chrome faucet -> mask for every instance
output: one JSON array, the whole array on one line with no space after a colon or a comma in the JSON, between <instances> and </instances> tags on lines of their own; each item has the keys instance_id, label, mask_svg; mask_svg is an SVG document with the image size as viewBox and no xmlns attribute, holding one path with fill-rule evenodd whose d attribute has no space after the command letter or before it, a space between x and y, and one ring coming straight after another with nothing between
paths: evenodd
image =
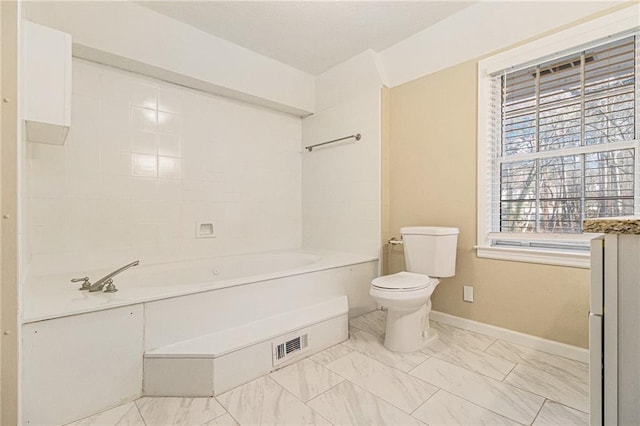
<instances>
[{"instance_id":1,"label":"chrome faucet","mask_svg":"<svg viewBox=\"0 0 640 426\"><path fill-rule=\"evenodd\" d=\"M117 275L126 270L139 264L139 261L134 261L108 274L102 278L97 281L89 287L89 292L102 291L106 284L107 288L106 287L105 292L113 292L117 291L113 282L112 278Z\"/></svg>"},{"instance_id":2,"label":"chrome faucet","mask_svg":"<svg viewBox=\"0 0 640 426\"><path fill-rule=\"evenodd\" d=\"M71 282L82 282L82 286L78 290L89 290L89 292L95 292L104 290L105 293L110 293L118 291L116 287L113 283L113 277L130 268L139 265L140 262L137 260L118 269L108 274L97 281L95 283L91 284L88 277L76 278L72 279Z\"/></svg>"}]
</instances>

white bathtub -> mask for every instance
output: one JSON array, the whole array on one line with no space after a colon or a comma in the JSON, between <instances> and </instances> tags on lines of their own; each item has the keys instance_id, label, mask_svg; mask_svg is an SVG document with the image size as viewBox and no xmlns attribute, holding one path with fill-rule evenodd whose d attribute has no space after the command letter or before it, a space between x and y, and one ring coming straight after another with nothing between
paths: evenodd
<instances>
[{"instance_id":1,"label":"white bathtub","mask_svg":"<svg viewBox=\"0 0 640 426\"><path fill-rule=\"evenodd\" d=\"M22 338L22 416L25 424L65 424L143 396L143 370L145 375L145 392L151 395L162 390L148 388L154 368L160 380L169 377L169 391L178 392L180 379L188 374L213 380L213 389L227 389L272 371L272 340L302 329L308 331L312 345L306 356L347 339L347 317L375 310L375 302L368 293L371 280L378 274L378 260L369 256L318 250L301 250L293 252L275 252L149 265L142 258L140 266L128 270L113 279L120 291L111 294L80 291L69 280L74 277L89 276L93 282L111 270L81 271L28 278L24 291ZM238 344L228 353L210 358L182 356L172 361L168 358L147 359L150 354L208 336L216 336L220 333L243 337L256 335L252 342ZM343 307L338 313L310 319L309 312L317 312L319 307L333 305L333 301L341 301ZM197 395L189 389L182 389L185 395ZM197 380L189 380L183 385L190 386Z\"/></svg>"},{"instance_id":2,"label":"white bathtub","mask_svg":"<svg viewBox=\"0 0 640 426\"><path fill-rule=\"evenodd\" d=\"M297 251L282 251L220 257L156 264L146 264L142 258L140 265L123 272L113 279L119 291L115 293L107 293L78 291L79 284L70 283L71 278L87 276L94 282L103 276L123 265L113 265L114 268L90 271L82 270L71 273L62 273L30 277L25 284L23 323L38 321L173 297L202 292L335 268L369 262L378 260L369 256L323 250L301 250Z\"/></svg>"}]
</instances>

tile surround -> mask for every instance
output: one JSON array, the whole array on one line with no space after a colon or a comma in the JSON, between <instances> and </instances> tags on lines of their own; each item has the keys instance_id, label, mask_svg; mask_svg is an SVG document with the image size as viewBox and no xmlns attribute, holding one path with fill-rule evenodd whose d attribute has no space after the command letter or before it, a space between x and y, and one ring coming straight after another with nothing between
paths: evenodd
<instances>
[{"instance_id":1,"label":"tile surround","mask_svg":"<svg viewBox=\"0 0 640 426\"><path fill-rule=\"evenodd\" d=\"M29 143L27 151L27 193L30 214L27 218L34 272L54 272L72 269L81 262L84 269L107 267L130 258L143 257L147 262L300 247L301 241L301 122L297 117L210 95L79 59L74 59L72 124L68 140L63 147ZM218 230L217 238L202 240L195 239L195 223L202 220L213 220ZM152 208L140 207L138 200L165 202ZM49 215L48 205L56 204L53 214ZM176 208L165 215L169 205Z\"/></svg>"},{"instance_id":2,"label":"tile surround","mask_svg":"<svg viewBox=\"0 0 640 426\"><path fill-rule=\"evenodd\" d=\"M577 366L568 360L538 351L527 352L528 358L513 358L516 348L501 353L511 355L511 360L501 359L516 365L503 382L478 374L487 366L470 363L464 368L437 358L437 354L458 349L465 352L464 357L485 353L477 347L484 346L492 338L446 325L448 342L423 350L423 355L430 357L410 370L410 374L372 358L394 359L392 354L382 355L384 348L377 348L363 330L353 329L351 341L337 345L275 372L234 389L215 398L144 398L82 420L72 425L132 424L163 425L175 424L232 425L297 425L301 424L372 425L449 425L470 424L515 425L520 423L538 425L588 425L590 415L562 404L573 404L574 388L561 385L566 375L560 374L563 364L571 371ZM377 311L351 321L364 326L384 327L384 317ZM554 365L556 380L549 378L547 373L525 363L534 359L547 361L540 366ZM483 360L489 360L509 343L498 340L490 346L492 354ZM580 388L583 384L573 379L572 384ZM530 388L536 395L517 387ZM374 333L379 342L383 335ZM437 330L443 324L433 323ZM397 367L406 368L401 362Z\"/></svg>"},{"instance_id":3,"label":"tile surround","mask_svg":"<svg viewBox=\"0 0 640 426\"><path fill-rule=\"evenodd\" d=\"M379 256L381 220L380 213L381 115L380 85L376 85L344 99L317 111L302 120L302 142L306 146L358 133L363 137L358 143L352 140L314 149L312 153L304 151L302 157L303 178L302 183L302 225L303 245L309 247L323 247L336 250L356 252L375 256Z\"/></svg>"}]
</instances>

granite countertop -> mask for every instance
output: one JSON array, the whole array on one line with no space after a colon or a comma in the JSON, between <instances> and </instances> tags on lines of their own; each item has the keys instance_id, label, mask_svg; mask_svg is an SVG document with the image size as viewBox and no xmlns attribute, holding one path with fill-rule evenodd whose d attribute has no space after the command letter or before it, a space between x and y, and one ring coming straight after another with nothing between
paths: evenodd
<instances>
[{"instance_id":1,"label":"granite countertop","mask_svg":"<svg viewBox=\"0 0 640 426\"><path fill-rule=\"evenodd\" d=\"M583 229L585 233L599 233L622 234L631 234L640 235L640 215L636 215L633 216L597 218L585 219L583 222Z\"/></svg>"}]
</instances>

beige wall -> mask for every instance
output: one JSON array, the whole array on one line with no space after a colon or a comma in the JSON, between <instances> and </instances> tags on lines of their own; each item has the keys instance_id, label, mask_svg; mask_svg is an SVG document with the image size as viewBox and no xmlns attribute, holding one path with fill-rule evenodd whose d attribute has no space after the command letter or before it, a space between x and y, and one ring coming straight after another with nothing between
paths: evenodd
<instances>
[{"instance_id":1,"label":"beige wall","mask_svg":"<svg viewBox=\"0 0 640 426\"><path fill-rule=\"evenodd\" d=\"M391 89L388 99L389 159L388 191L389 201L384 241L393 235L398 236L400 227L407 225L429 225L454 226L460 229L455 277L442 280L433 297L433 308L442 312L577 346L588 347L589 270L484 259L477 258L473 247L476 243L477 101L477 59L444 70ZM402 248L385 249L389 272L395 272L404 268ZM475 303L462 302L462 286L466 284L474 285Z\"/></svg>"},{"instance_id":2,"label":"beige wall","mask_svg":"<svg viewBox=\"0 0 640 426\"><path fill-rule=\"evenodd\" d=\"M383 252L385 249L385 244L388 239L390 234L389 224L390 210L390 187L389 183L390 177L389 172L390 154L389 149L390 97L390 89L384 85L381 89L381 144L380 146L381 152L380 156L381 160L380 165L381 187L381 245ZM384 253L381 253L381 261L380 266L383 273L388 273L389 267L388 263L389 259Z\"/></svg>"},{"instance_id":3,"label":"beige wall","mask_svg":"<svg viewBox=\"0 0 640 426\"><path fill-rule=\"evenodd\" d=\"M0 425L17 425L18 392L18 344L17 321L18 302L17 223L17 105L17 2L0 1L0 90L2 94L0 105L0 207L1 214L0 239L0 321L1 339L0 376L1 392Z\"/></svg>"}]
</instances>

